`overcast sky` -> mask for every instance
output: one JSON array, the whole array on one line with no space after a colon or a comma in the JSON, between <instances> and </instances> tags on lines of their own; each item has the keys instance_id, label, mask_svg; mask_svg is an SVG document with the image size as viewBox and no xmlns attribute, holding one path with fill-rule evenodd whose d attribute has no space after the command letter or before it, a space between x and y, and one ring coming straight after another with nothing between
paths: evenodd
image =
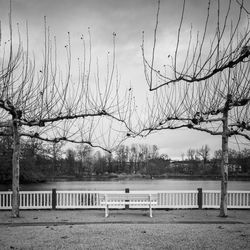
<instances>
[{"instance_id":1,"label":"overcast sky","mask_svg":"<svg viewBox=\"0 0 250 250\"><path fill-rule=\"evenodd\" d=\"M144 31L148 49L152 43L152 38L155 22L155 15L157 7L157 0L45 0L12 0L13 11L12 15L15 23L19 22L22 28L27 20L29 24L30 43L32 48L39 53L39 49L43 47L43 21L45 16L50 27L51 33L57 37L58 49L63 48L67 40L67 32L70 32L76 60L80 50L78 50L78 43L82 34L86 36L89 26L91 29L94 53L100 57L105 57L107 51L112 50L112 34L114 31L117 35L117 62L121 76L121 81L124 86L131 85L134 90L138 103L143 102L148 91L143 70L141 51L140 47L141 43L142 31ZM183 129L176 131L167 131L154 134L144 139L129 140L129 143L135 142L142 143L155 144L160 148L160 152L168 154L172 158L180 158L182 153L186 153L189 148L199 148L203 145L207 144L213 151L221 148L221 138L203 133L196 132ZM158 38L158 55L161 57L172 53L176 43L176 35L181 13L182 4L183 0L162 0ZM189 31L190 23L198 30L203 28L207 7L207 1L203 0L187 0L187 7L184 22L184 34ZM2 31L6 28L8 18L9 6L9 0L0 0L0 18L2 25ZM231 147L237 148L235 141L231 141ZM222 8L227 1L229 0L220 1ZM212 11L211 15L216 15L216 11ZM233 10L236 16L238 11ZM249 1L245 1L249 5Z\"/></svg>"}]
</instances>

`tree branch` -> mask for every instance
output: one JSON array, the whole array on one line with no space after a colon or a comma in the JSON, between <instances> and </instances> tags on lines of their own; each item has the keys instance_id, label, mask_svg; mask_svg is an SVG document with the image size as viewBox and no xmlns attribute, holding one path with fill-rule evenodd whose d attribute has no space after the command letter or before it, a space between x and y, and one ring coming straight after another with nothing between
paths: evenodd
<instances>
[{"instance_id":1,"label":"tree branch","mask_svg":"<svg viewBox=\"0 0 250 250\"><path fill-rule=\"evenodd\" d=\"M22 133L19 135L31 138L35 138L43 141L57 143L61 141L69 142L77 144L87 144L92 147L94 148L98 148L110 153L111 151L105 148L98 145L95 145L89 141L85 140L78 140L80 141L70 139L66 137L56 137L52 139L47 137L43 137L41 136L37 133L32 134L26 133Z\"/></svg>"}]
</instances>

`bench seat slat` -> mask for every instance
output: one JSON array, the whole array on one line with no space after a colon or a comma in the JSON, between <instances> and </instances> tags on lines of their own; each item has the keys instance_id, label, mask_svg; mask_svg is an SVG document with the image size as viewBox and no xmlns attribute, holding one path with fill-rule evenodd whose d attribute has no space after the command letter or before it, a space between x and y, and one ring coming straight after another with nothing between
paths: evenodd
<instances>
[{"instance_id":1,"label":"bench seat slat","mask_svg":"<svg viewBox=\"0 0 250 250\"><path fill-rule=\"evenodd\" d=\"M100 203L103 205L105 204L112 205L129 205L136 204L149 205L149 204L153 205L157 205L157 203L158 202L154 201L149 202L151 201L121 201L123 202L117 201L111 201L105 202L105 201Z\"/></svg>"}]
</instances>

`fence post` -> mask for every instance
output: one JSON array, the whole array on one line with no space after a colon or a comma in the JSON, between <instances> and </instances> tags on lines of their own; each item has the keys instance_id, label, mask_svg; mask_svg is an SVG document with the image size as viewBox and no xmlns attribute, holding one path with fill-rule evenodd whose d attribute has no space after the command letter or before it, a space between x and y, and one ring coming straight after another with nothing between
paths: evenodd
<instances>
[{"instance_id":1,"label":"fence post","mask_svg":"<svg viewBox=\"0 0 250 250\"><path fill-rule=\"evenodd\" d=\"M203 204L202 195L202 188L201 188L196 189L198 190L198 208L201 209L202 209L202 202Z\"/></svg>"},{"instance_id":2,"label":"fence post","mask_svg":"<svg viewBox=\"0 0 250 250\"><path fill-rule=\"evenodd\" d=\"M57 197L56 190L54 187L52 190L52 210L55 210L56 208L57 203L56 205L57 201L56 197L57 199L56 195Z\"/></svg>"},{"instance_id":3,"label":"fence post","mask_svg":"<svg viewBox=\"0 0 250 250\"><path fill-rule=\"evenodd\" d=\"M129 193L130 192L129 188L125 188L125 193ZM129 204L125 204L125 209L129 209ZM129 200L125 200L125 202L129 202Z\"/></svg>"}]
</instances>

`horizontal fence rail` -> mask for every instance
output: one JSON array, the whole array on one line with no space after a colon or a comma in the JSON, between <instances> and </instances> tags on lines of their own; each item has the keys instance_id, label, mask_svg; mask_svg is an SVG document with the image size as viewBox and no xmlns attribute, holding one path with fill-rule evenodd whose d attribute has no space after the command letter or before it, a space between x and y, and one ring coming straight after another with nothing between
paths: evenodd
<instances>
[{"instance_id":1,"label":"horizontal fence rail","mask_svg":"<svg viewBox=\"0 0 250 250\"><path fill-rule=\"evenodd\" d=\"M214 208L218 209L220 206L220 191L216 190L202 190L202 189L186 191L136 191L127 189L124 191L63 191L54 189L50 191L20 191L20 209L97 209L104 208L103 202L105 198L105 194L122 194L126 193L147 194L151 194L154 202L153 208L179 209L200 208ZM250 191L228 191L227 202L228 208L241 209L250 209ZM10 210L12 203L12 191L7 191L3 192L0 192L0 210ZM138 204L134 203L129 205L129 208L145 208L148 206L141 204L138 200ZM125 208L124 204L119 208Z\"/></svg>"}]
</instances>

